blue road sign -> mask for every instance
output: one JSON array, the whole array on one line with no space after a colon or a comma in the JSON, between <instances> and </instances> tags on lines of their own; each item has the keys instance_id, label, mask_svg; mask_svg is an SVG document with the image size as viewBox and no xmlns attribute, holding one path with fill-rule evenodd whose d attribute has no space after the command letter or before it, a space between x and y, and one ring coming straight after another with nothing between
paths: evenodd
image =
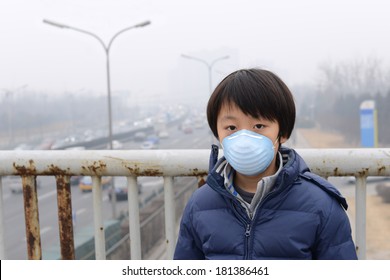
<instances>
[{"instance_id":1,"label":"blue road sign","mask_svg":"<svg viewBox=\"0 0 390 280\"><path fill-rule=\"evenodd\" d=\"M377 123L376 115L375 102L372 100L367 100L362 102L360 108L360 117L361 139L361 147L377 147L377 126L376 121Z\"/></svg>"}]
</instances>

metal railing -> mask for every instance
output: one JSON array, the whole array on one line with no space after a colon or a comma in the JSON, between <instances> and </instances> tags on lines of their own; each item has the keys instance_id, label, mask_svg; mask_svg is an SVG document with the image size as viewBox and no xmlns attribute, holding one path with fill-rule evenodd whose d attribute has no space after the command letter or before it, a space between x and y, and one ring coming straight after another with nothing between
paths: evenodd
<instances>
[{"instance_id":1,"label":"metal railing","mask_svg":"<svg viewBox=\"0 0 390 280\"><path fill-rule=\"evenodd\" d=\"M105 237L102 210L102 200L101 176L127 176L130 243L131 259L141 259L141 243L138 195L137 176L160 176L164 178L165 233L166 242L167 258L171 259L173 255L177 233L173 184L173 178L179 176L194 176L202 179L207 175L210 150L127 150L94 150L78 151L68 150L66 151L0 151L0 176L17 175L22 176L26 232L27 252L28 259L42 259L36 176L55 176L57 189L58 216L61 259L75 259L70 180L70 176L77 175L85 175L92 176L93 184L93 200L95 248L96 259L106 259ZM313 172L323 177L344 176L356 176L355 197L356 201L355 232L355 242L359 259L366 259L366 177L371 176L390 176L390 149L297 149ZM5 254L3 196L3 187L0 179L0 258L4 260Z\"/></svg>"}]
</instances>

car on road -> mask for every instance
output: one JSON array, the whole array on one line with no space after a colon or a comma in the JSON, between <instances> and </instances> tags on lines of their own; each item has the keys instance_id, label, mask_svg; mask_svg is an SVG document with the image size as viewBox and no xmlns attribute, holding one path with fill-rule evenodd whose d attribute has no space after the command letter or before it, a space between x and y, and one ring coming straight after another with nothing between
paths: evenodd
<instances>
[{"instance_id":1,"label":"car on road","mask_svg":"<svg viewBox=\"0 0 390 280\"><path fill-rule=\"evenodd\" d=\"M112 140L112 149L116 150L117 149L123 149L124 146L123 143L118 140ZM108 143L106 147L108 149L110 149L110 144Z\"/></svg>"},{"instance_id":2,"label":"car on road","mask_svg":"<svg viewBox=\"0 0 390 280\"><path fill-rule=\"evenodd\" d=\"M192 127L188 126L186 126L182 128L182 129L185 134L192 134L193 132L193 131Z\"/></svg>"},{"instance_id":3,"label":"car on road","mask_svg":"<svg viewBox=\"0 0 390 280\"><path fill-rule=\"evenodd\" d=\"M153 143L155 142L149 141L145 141L141 144L140 148L146 150L151 149L155 149L157 148L157 144Z\"/></svg>"},{"instance_id":4,"label":"car on road","mask_svg":"<svg viewBox=\"0 0 390 280\"><path fill-rule=\"evenodd\" d=\"M169 138L169 132L167 131L162 131L160 132L159 133L159 137L162 138Z\"/></svg>"},{"instance_id":5,"label":"car on road","mask_svg":"<svg viewBox=\"0 0 390 280\"><path fill-rule=\"evenodd\" d=\"M128 195L127 178L124 176L117 176L113 177L114 188L115 190L116 200L119 201L128 200ZM108 196L110 201L111 200L113 195L112 196L112 191L111 187L108 191ZM141 186L142 185L138 184L138 193L141 193Z\"/></svg>"},{"instance_id":6,"label":"car on road","mask_svg":"<svg viewBox=\"0 0 390 280\"><path fill-rule=\"evenodd\" d=\"M78 186L80 182L80 180L84 177L82 176L71 176L70 181L70 185L73 186Z\"/></svg>"},{"instance_id":7,"label":"car on road","mask_svg":"<svg viewBox=\"0 0 390 280\"><path fill-rule=\"evenodd\" d=\"M139 142L144 141L146 138L146 134L143 132L136 132L134 137L134 141Z\"/></svg>"},{"instance_id":8,"label":"car on road","mask_svg":"<svg viewBox=\"0 0 390 280\"><path fill-rule=\"evenodd\" d=\"M145 140L145 141L149 141L155 144L159 144L160 140L159 136L152 134L154 135L149 135Z\"/></svg>"},{"instance_id":9,"label":"car on road","mask_svg":"<svg viewBox=\"0 0 390 280\"><path fill-rule=\"evenodd\" d=\"M92 191L92 177L90 176L84 176L80 179L79 183L79 187L82 192L88 192ZM101 184L103 188L104 189L109 187L111 183L112 177L104 176L103 176L101 180Z\"/></svg>"}]
</instances>

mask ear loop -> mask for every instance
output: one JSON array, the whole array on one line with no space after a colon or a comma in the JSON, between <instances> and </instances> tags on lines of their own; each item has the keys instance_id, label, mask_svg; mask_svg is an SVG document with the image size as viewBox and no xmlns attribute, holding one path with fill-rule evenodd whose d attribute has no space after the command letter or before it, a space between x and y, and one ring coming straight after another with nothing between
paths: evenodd
<instances>
[{"instance_id":1,"label":"mask ear loop","mask_svg":"<svg viewBox=\"0 0 390 280\"><path fill-rule=\"evenodd\" d=\"M274 144L275 147L275 143L279 141L281 136L280 130L276 139L273 144ZM281 143L279 143L278 147L278 151L281 147Z\"/></svg>"}]
</instances>

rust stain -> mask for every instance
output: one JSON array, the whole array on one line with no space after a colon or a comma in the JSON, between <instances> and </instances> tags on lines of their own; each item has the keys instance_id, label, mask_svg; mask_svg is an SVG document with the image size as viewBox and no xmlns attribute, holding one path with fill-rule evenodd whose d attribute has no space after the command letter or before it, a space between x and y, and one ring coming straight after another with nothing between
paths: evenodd
<instances>
[{"instance_id":1,"label":"rust stain","mask_svg":"<svg viewBox=\"0 0 390 280\"><path fill-rule=\"evenodd\" d=\"M102 172L107 169L107 164L103 161L100 160L98 161L93 162L93 164L89 166L81 166L82 169L87 171L91 171L97 175L101 175Z\"/></svg>"},{"instance_id":2,"label":"rust stain","mask_svg":"<svg viewBox=\"0 0 390 280\"><path fill-rule=\"evenodd\" d=\"M378 168L378 171L379 173L387 171L386 170L386 166L382 166Z\"/></svg>"},{"instance_id":3,"label":"rust stain","mask_svg":"<svg viewBox=\"0 0 390 280\"><path fill-rule=\"evenodd\" d=\"M22 176L23 190L24 200L25 222L26 228L27 250L29 259L41 259L42 255L41 254L40 233L39 226L39 216L37 196L36 187L36 176ZM33 180L33 184L31 184L32 178Z\"/></svg>"},{"instance_id":4,"label":"rust stain","mask_svg":"<svg viewBox=\"0 0 390 280\"><path fill-rule=\"evenodd\" d=\"M28 243L28 255L29 259L32 259L34 255L34 251L36 240L36 239L32 232L29 232L28 235L28 239L27 237Z\"/></svg>"},{"instance_id":5,"label":"rust stain","mask_svg":"<svg viewBox=\"0 0 390 280\"><path fill-rule=\"evenodd\" d=\"M49 167L49 172L51 172L47 175L55 174L56 175L70 175L69 172L69 171L64 170L60 168L59 167L52 164Z\"/></svg>"},{"instance_id":6,"label":"rust stain","mask_svg":"<svg viewBox=\"0 0 390 280\"><path fill-rule=\"evenodd\" d=\"M198 177L198 188L199 188L205 184L206 183L204 177Z\"/></svg>"},{"instance_id":7,"label":"rust stain","mask_svg":"<svg viewBox=\"0 0 390 280\"><path fill-rule=\"evenodd\" d=\"M163 172L161 170L157 169L152 169L152 168L141 171L141 170L136 164L135 168L129 167L127 167L131 174L137 176L155 176L153 177L159 176L163 176Z\"/></svg>"},{"instance_id":8,"label":"rust stain","mask_svg":"<svg viewBox=\"0 0 390 280\"><path fill-rule=\"evenodd\" d=\"M207 176L208 174L208 172L201 172L196 168L194 168L190 173L189 175L192 176L200 176L204 177L202 176Z\"/></svg>"},{"instance_id":9,"label":"rust stain","mask_svg":"<svg viewBox=\"0 0 390 280\"><path fill-rule=\"evenodd\" d=\"M74 235L73 231L72 210L71 198L70 177L62 175L56 176L57 188L58 211L59 225L60 236L61 252L61 258L68 260L75 258L74 247Z\"/></svg>"},{"instance_id":10,"label":"rust stain","mask_svg":"<svg viewBox=\"0 0 390 280\"><path fill-rule=\"evenodd\" d=\"M14 161L13 166L14 168L17 172L17 174L27 176L31 175L35 175L36 173L36 169L34 161L31 158L29 161L29 165L28 167L21 165L17 165Z\"/></svg>"},{"instance_id":11,"label":"rust stain","mask_svg":"<svg viewBox=\"0 0 390 280\"><path fill-rule=\"evenodd\" d=\"M359 171L358 174L363 177L366 177L369 171L369 168L364 169L363 171Z\"/></svg>"},{"instance_id":12,"label":"rust stain","mask_svg":"<svg viewBox=\"0 0 390 280\"><path fill-rule=\"evenodd\" d=\"M26 211L31 208L32 203L32 187L27 184L26 183L24 177L22 179L23 185L24 203L25 207L25 211Z\"/></svg>"},{"instance_id":13,"label":"rust stain","mask_svg":"<svg viewBox=\"0 0 390 280\"><path fill-rule=\"evenodd\" d=\"M28 176L37 175L37 170L35 164L35 163L31 158L29 161L29 165L27 166L22 165L18 165L15 163L13 163L13 167L17 171L14 173L22 176ZM49 168L48 169L41 172L40 174L43 175L72 175L68 168L68 170L64 170L53 164L47 167Z\"/></svg>"}]
</instances>

